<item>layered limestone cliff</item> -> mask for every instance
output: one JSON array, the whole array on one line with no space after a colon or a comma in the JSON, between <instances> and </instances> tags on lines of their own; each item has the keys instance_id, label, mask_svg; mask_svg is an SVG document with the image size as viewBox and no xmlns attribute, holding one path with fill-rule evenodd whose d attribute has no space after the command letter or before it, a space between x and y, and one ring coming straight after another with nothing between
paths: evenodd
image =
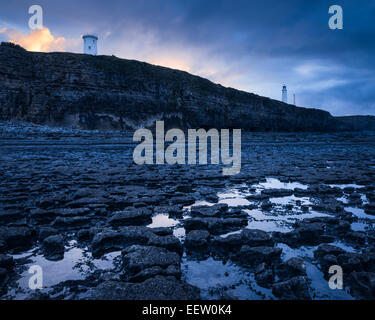
<instances>
[{"instance_id":1,"label":"layered limestone cliff","mask_svg":"<svg viewBox=\"0 0 375 320\"><path fill-rule=\"evenodd\" d=\"M215 84L206 79L185 72L132 60L120 59L113 56L96 56L68 53L43 53L29 52L18 46L3 42L0 46L0 120L16 119L49 125L87 129L131 129L153 126L156 120L164 120L167 127L194 128L239 128L255 131L330 131L351 129L351 122L338 120L322 110L297 107L264 97Z\"/></svg>"}]
</instances>

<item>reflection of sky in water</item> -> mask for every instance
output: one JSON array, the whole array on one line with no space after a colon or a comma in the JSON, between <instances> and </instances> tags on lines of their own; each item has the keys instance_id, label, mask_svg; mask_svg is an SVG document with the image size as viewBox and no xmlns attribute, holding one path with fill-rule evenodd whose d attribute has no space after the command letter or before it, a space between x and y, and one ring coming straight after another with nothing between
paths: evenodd
<instances>
[{"instance_id":1,"label":"reflection of sky in water","mask_svg":"<svg viewBox=\"0 0 375 320\"><path fill-rule=\"evenodd\" d=\"M347 195L344 195L338 198L337 199L337 200L342 202L344 204L349 204L349 199ZM368 204L369 202L369 201L366 196L365 194L360 194L360 197L363 204Z\"/></svg>"},{"instance_id":2,"label":"reflection of sky in water","mask_svg":"<svg viewBox=\"0 0 375 320\"><path fill-rule=\"evenodd\" d=\"M340 241L333 241L335 242L331 242L330 245L333 245L339 247L348 252L354 252L352 253L359 251L357 250L351 246L344 243Z\"/></svg>"},{"instance_id":3,"label":"reflection of sky in water","mask_svg":"<svg viewBox=\"0 0 375 320\"><path fill-rule=\"evenodd\" d=\"M271 290L257 286L252 276L246 273L247 272L229 261L225 264L221 261L214 260L212 257L202 261L189 260L184 257L182 261L182 269L184 273L184 280L191 284L200 288L201 290L201 295L203 299L216 299L220 298L220 293L223 293L223 287L231 287L231 289L226 291L229 294L238 299L245 299L249 300L254 299L262 299L262 297L256 293L250 287L247 283L251 283L253 287L265 294L268 299L272 297Z\"/></svg>"},{"instance_id":4,"label":"reflection of sky in water","mask_svg":"<svg viewBox=\"0 0 375 320\"><path fill-rule=\"evenodd\" d=\"M168 214L158 214L152 217L152 223L146 227L153 228L166 227L173 228L173 235L179 239L182 242L185 238L185 228L181 227L175 227L180 224L180 220L170 218ZM184 220L191 217L185 215L183 215L183 220Z\"/></svg>"},{"instance_id":5,"label":"reflection of sky in water","mask_svg":"<svg viewBox=\"0 0 375 320\"><path fill-rule=\"evenodd\" d=\"M152 217L152 223L147 226L147 227L151 228L166 227L173 227L179 224L179 221L174 219L172 219L166 214L158 214Z\"/></svg>"},{"instance_id":6,"label":"reflection of sky in water","mask_svg":"<svg viewBox=\"0 0 375 320\"><path fill-rule=\"evenodd\" d=\"M15 260L27 257L29 261L24 265L25 269L17 283L18 288L14 290L10 290L7 294L21 300L34 291L29 289L29 280L33 275L28 272L29 268L34 265L41 266L43 273L43 289L45 290L64 281L71 280L83 280L92 272L98 269L107 270L114 268L114 259L121 254L121 251L108 253L99 259L92 259L91 253L87 251L87 248L83 249L74 247L76 241L71 241L64 254L63 259L56 261L47 260L43 255L35 254L35 250L31 250L26 253L12 256Z\"/></svg>"},{"instance_id":7,"label":"reflection of sky in water","mask_svg":"<svg viewBox=\"0 0 375 320\"><path fill-rule=\"evenodd\" d=\"M370 215L366 214L364 210L360 208L354 207L346 207L345 210L352 213L359 218L364 219L370 219L374 220L375 218L375 216L374 215Z\"/></svg>"},{"instance_id":8,"label":"reflection of sky in water","mask_svg":"<svg viewBox=\"0 0 375 320\"><path fill-rule=\"evenodd\" d=\"M344 189L348 187L357 189L362 188L365 186L354 184L329 184L329 186L333 188L338 187L336 188Z\"/></svg>"},{"instance_id":9,"label":"reflection of sky in water","mask_svg":"<svg viewBox=\"0 0 375 320\"><path fill-rule=\"evenodd\" d=\"M368 204L369 202L369 201L366 196L367 195L362 194L361 197L361 201L362 199L363 204Z\"/></svg>"},{"instance_id":10,"label":"reflection of sky in water","mask_svg":"<svg viewBox=\"0 0 375 320\"><path fill-rule=\"evenodd\" d=\"M63 259L58 261L50 261L46 259L42 255L38 255L30 257L31 262L27 264L27 269L32 265L37 265L42 267L43 273L43 287L50 287L59 283L66 280L77 280L84 279L84 272L89 270L87 269L81 269L76 266L78 262L84 260L83 250L78 248L73 248L65 252ZM28 272L28 269L22 274L20 281L19 279L19 284L21 288L28 288L28 281L31 276Z\"/></svg>"},{"instance_id":11,"label":"reflection of sky in water","mask_svg":"<svg viewBox=\"0 0 375 320\"><path fill-rule=\"evenodd\" d=\"M328 281L324 277L323 273L314 265L310 262L313 258L313 253L317 247L301 246L300 248L294 249L283 243L275 245L283 250L281 257L284 262L293 257L299 257L304 259L306 263L306 269L307 277L311 280L310 289L310 295L314 298L312 299L323 300L333 299L336 300L349 300L353 299L351 295L344 290L333 290L329 288ZM331 244L339 246L338 243L333 243Z\"/></svg>"},{"instance_id":12,"label":"reflection of sky in water","mask_svg":"<svg viewBox=\"0 0 375 320\"><path fill-rule=\"evenodd\" d=\"M266 178L266 182L262 182L254 186L255 187L259 189L288 189L292 190L296 188L304 189L308 189L308 185L305 185L298 182L282 182L278 179L274 178Z\"/></svg>"},{"instance_id":13,"label":"reflection of sky in water","mask_svg":"<svg viewBox=\"0 0 375 320\"><path fill-rule=\"evenodd\" d=\"M301 210L300 206L312 204L309 197L298 197L294 195L289 195L291 196L272 197L268 200L275 205L274 209L270 212L259 209L255 209L251 210L245 209L243 211L249 214L249 220L247 228L263 230L267 232L289 232L292 228L296 220L302 220L306 218L323 217L328 217L331 215L311 210L307 212ZM250 192L246 185L239 185L239 186L229 189L224 192L220 192L217 194L219 198L219 203L226 203L230 206L245 206L253 204L245 198ZM258 192L265 188L282 189L291 189L298 188L305 189L309 186L296 182L291 182L285 183L273 178L267 178L265 182L256 185L258 188ZM190 210L192 206L204 205L211 206L215 204L205 201L198 201L191 206L184 207L185 210ZM290 204L293 205L293 209L286 210L285 206ZM300 202L298 206L296 202ZM222 236L226 236L229 234L233 234L231 233Z\"/></svg>"},{"instance_id":14,"label":"reflection of sky in water","mask_svg":"<svg viewBox=\"0 0 375 320\"><path fill-rule=\"evenodd\" d=\"M250 274L240 267L230 262L224 263L211 258L201 261L189 260L189 257L184 256L182 262L183 277L187 282L200 288L203 299L218 299L224 294L240 299L267 299L274 298L270 290L259 287L254 280L254 275ZM74 240L66 249L63 260L57 261L50 261L32 251L14 256L15 260L30 256L30 261L25 265L26 269L18 281L19 288L15 290L10 290L8 296L19 297L24 297L31 292L28 288L28 282L31 276L28 272L28 268L32 265L38 265L43 268L44 278L44 288L48 288L66 280L79 280L84 279L92 272L99 269L104 270L110 270L114 268L114 262L121 253L120 251L109 253L99 259L93 259L87 249L76 248ZM293 195L281 197L270 197L270 201L275 207L268 212L261 209L244 209L250 219L246 228L263 230L267 232L287 232L291 231L296 220L317 217L327 217L331 215L311 210L307 212L301 211L300 205L312 205L309 197L298 197ZM351 299L350 295L344 291L330 289L320 270L312 264L314 259L313 254L316 247L307 247L303 246L297 249L293 249L284 244L280 243L276 245L283 249L282 258L285 261L291 257L299 256L306 260L308 277L312 280L312 294L315 299ZM161 213L155 214L152 218L152 223L147 226L151 228L168 227L173 228L173 235L183 242L185 238L185 231L182 220L189 218L189 212L192 206L211 206L215 204L207 201L198 201L191 206L184 207L185 213L181 219L170 218L168 214ZM238 186L218 193L219 203L225 203L232 207L239 206L247 206L253 203L246 199L246 196L252 193L247 185ZM292 189L296 188L307 189L309 186L296 182L285 183L273 178L267 178L266 181L253 186L259 192L264 189ZM354 207L346 207L345 209L361 219L370 219L375 220L375 216L366 214L363 209ZM355 231L365 231L369 224L369 220L351 223L351 228ZM336 245L349 252L355 252L355 249L341 242L335 242L331 245ZM330 186L343 188L348 187L361 188L361 186L352 184ZM348 199L346 195L337 199L343 203L348 204ZM222 237L241 232L242 229L222 235ZM293 210L286 210L285 205L293 205ZM367 200L365 195L361 194L362 201L366 204ZM261 292L265 296L260 296L257 291Z\"/></svg>"},{"instance_id":15,"label":"reflection of sky in water","mask_svg":"<svg viewBox=\"0 0 375 320\"><path fill-rule=\"evenodd\" d=\"M292 229L294 224L296 220L302 220L306 218L321 217L329 217L329 214L322 213L312 210L308 212L304 213L296 213L292 211L288 214L284 215L278 214L267 214L261 210L257 209L249 210L245 209L244 211L252 218L249 222L247 228L254 229L258 229L263 230L269 232L277 231L278 232L288 232Z\"/></svg>"},{"instance_id":16,"label":"reflection of sky in water","mask_svg":"<svg viewBox=\"0 0 375 320\"><path fill-rule=\"evenodd\" d=\"M196 206L211 206L215 205L215 203L211 203L207 201L197 201L193 204L188 206L184 206L182 210L191 211L191 207Z\"/></svg>"},{"instance_id":17,"label":"reflection of sky in water","mask_svg":"<svg viewBox=\"0 0 375 320\"><path fill-rule=\"evenodd\" d=\"M310 205L312 204L309 199L308 197L297 197L294 195L290 195L292 196L277 197L271 198L269 199L271 203L282 205L292 204L296 204L297 200L301 202L301 205Z\"/></svg>"},{"instance_id":18,"label":"reflection of sky in water","mask_svg":"<svg viewBox=\"0 0 375 320\"><path fill-rule=\"evenodd\" d=\"M179 239L181 241L183 241L185 239L186 231L185 233L185 228L181 227L179 228L175 228L173 231L173 235Z\"/></svg>"},{"instance_id":19,"label":"reflection of sky in water","mask_svg":"<svg viewBox=\"0 0 375 320\"><path fill-rule=\"evenodd\" d=\"M344 204L348 204L349 201L348 200L346 196L343 196L336 199Z\"/></svg>"},{"instance_id":20,"label":"reflection of sky in water","mask_svg":"<svg viewBox=\"0 0 375 320\"><path fill-rule=\"evenodd\" d=\"M351 213L358 218L360 219L358 220L360 221L351 223L351 229L354 231L367 231L368 229L373 227L375 221L375 217L374 215L370 215L365 213L364 209L358 207L348 206L344 208L346 211ZM345 205L349 204L349 200L347 196L345 195L336 199L341 202ZM363 204L368 204L369 202L365 194L360 194L361 200ZM357 187L358 188L361 186ZM371 220L373 221L368 221Z\"/></svg>"},{"instance_id":21,"label":"reflection of sky in water","mask_svg":"<svg viewBox=\"0 0 375 320\"><path fill-rule=\"evenodd\" d=\"M367 228L368 230L368 225L367 223L359 222L353 222L355 223L351 223L351 229L354 231L366 231Z\"/></svg>"},{"instance_id":22,"label":"reflection of sky in water","mask_svg":"<svg viewBox=\"0 0 375 320\"><path fill-rule=\"evenodd\" d=\"M229 197L227 198L223 198L219 200L219 203L222 203L229 204L227 205L233 207L238 206L247 206L251 204L247 199L240 197Z\"/></svg>"},{"instance_id":23,"label":"reflection of sky in water","mask_svg":"<svg viewBox=\"0 0 375 320\"><path fill-rule=\"evenodd\" d=\"M219 197L219 203L225 203L232 207L239 206L246 206L251 204L251 202L246 199L246 195L250 194L249 193L248 189L246 186L242 185L236 188L233 188L225 192L220 192L216 195Z\"/></svg>"}]
</instances>

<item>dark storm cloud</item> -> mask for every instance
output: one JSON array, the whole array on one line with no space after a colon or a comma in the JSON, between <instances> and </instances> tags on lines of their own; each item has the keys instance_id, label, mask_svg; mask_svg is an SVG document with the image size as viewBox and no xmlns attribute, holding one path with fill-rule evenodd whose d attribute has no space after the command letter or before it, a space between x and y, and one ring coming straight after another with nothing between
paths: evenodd
<instances>
[{"instance_id":1,"label":"dark storm cloud","mask_svg":"<svg viewBox=\"0 0 375 320\"><path fill-rule=\"evenodd\" d=\"M105 54L115 54L122 57L138 59L184 69L207 77L216 82L280 99L281 84L287 84L290 94L296 93L298 105L323 108L336 115L353 114L375 114L375 1L365 0L359 2L343 0L331 1L316 0L312 1L293 0L283 1L269 0L259 1L199 0L83 1L69 1L36 1L44 8L44 23L55 35L78 39L83 32L96 32L101 38L100 51ZM27 28L27 7L33 3L27 1L3 1L1 5L0 24L16 26L23 30ZM328 28L328 7L334 4L342 5L344 13L344 29L333 31Z\"/></svg>"}]
</instances>

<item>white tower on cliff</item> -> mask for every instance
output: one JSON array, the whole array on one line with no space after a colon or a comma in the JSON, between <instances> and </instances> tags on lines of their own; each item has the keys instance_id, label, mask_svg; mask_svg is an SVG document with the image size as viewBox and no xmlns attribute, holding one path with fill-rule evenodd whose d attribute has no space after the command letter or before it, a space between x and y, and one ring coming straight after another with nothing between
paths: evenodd
<instances>
[{"instance_id":1,"label":"white tower on cliff","mask_svg":"<svg viewBox=\"0 0 375 320\"><path fill-rule=\"evenodd\" d=\"M87 34L83 36L84 46L84 53L87 54L93 55L97 55L97 45L98 37L94 35Z\"/></svg>"},{"instance_id":2,"label":"white tower on cliff","mask_svg":"<svg viewBox=\"0 0 375 320\"><path fill-rule=\"evenodd\" d=\"M287 90L286 85L283 85L282 92L282 101L285 103L287 103Z\"/></svg>"}]
</instances>

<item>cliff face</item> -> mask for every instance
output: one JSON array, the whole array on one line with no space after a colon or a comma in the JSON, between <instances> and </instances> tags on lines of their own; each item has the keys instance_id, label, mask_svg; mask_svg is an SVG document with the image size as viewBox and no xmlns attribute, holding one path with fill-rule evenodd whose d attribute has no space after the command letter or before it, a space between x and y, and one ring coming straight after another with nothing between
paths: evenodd
<instances>
[{"instance_id":1,"label":"cliff face","mask_svg":"<svg viewBox=\"0 0 375 320\"><path fill-rule=\"evenodd\" d=\"M359 116L350 116L336 117L336 118L345 129L351 131L375 131L375 116L361 116L357 115Z\"/></svg>"},{"instance_id":2,"label":"cliff face","mask_svg":"<svg viewBox=\"0 0 375 320\"><path fill-rule=\"evenodd\" d=\"M96 56L68 53L33 53L8 43L1 43L0 48L0 120L19 119L36 123L87 129L131 129L147 126L153 126L155 120L164 120L167 127L196 128L238 128L257 131L322 131L345 130L349 124L337 120L326 111L297 107L264 97L215 84L205 79L180 71L131 60L120 59L113 56Z\"/></svg>"}]
</instances>

